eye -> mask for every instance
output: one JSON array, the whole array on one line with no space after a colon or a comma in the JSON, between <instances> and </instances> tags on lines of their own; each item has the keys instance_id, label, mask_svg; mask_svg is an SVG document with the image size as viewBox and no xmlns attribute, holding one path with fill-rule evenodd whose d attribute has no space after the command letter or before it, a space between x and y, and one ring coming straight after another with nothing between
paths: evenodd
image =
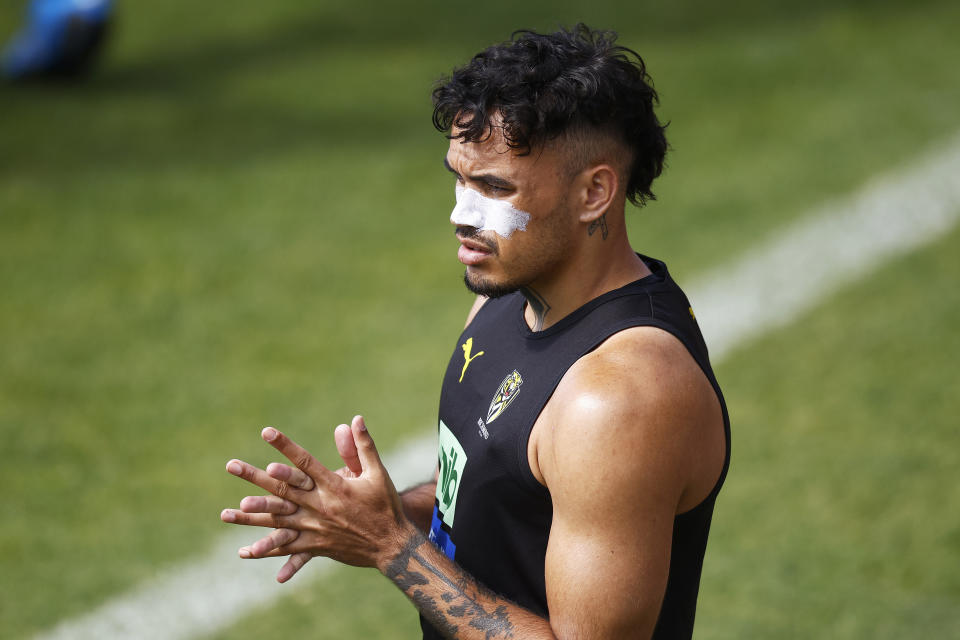
<instances>
[{"instance_id":1,"label":"eye","mask_svg":"<svg viewBox=\"0 0 960 640\"><path fill-rule=\"evenodd\" d=\"M489 183L484 183L484 190L492 194L502 195L510 192L510 189L497 185Z\"/></svg>"}]
</instances>

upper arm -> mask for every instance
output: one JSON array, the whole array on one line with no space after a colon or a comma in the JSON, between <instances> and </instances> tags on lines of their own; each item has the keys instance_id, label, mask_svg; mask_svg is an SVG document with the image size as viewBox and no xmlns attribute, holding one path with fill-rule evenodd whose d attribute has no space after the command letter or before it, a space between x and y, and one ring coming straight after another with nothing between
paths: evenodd
<instances>
[{"instance_id":1,"label":"upper arm","mask_svg":"<svg viewBox=\"0 0 960 640\"><path fill-rule=\"evenodd\" d=\"M545 574L551 625L560 638L649 638L656 623L668 578L674 518L685 495L698 482L690 461L699 457L700 431L715 424L715 416L704 393L699 369L684 360L677 340L665 334L637 343L622 335L611 347L585 357L572 368L554 394L537 455L540 474L551 491L554 513L546 559Z\"/></svg>"}]
</instances>

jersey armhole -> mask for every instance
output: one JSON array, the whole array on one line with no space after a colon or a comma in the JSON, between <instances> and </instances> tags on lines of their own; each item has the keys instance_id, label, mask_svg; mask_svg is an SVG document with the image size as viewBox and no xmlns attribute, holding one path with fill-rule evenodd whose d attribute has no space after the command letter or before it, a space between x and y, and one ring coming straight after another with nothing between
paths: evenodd
<instances>
[{"instance_id":1,"label":"jersey armhole","mask_svg":"<svg viewBox=\"0 0 960 640\"><path fill-rule=\"evenodd\" d=\"M675 516L679 518L696 511L715 499L723 485L727 474L731 457L729 417L723 396L715 379L699 360L691 348L668 323L663 322L656 318L649 318L639 322L635 320L625 321L614 325L607 335L599 339L592 339L588 345L566 369L556 375L549 392L543 402L540 410L523 437L517 439L517 461L522 485L536 496L549 495L549 487L539 482L531 469L528 452L530 439L533 429L547 404L554 394L560 382L570 368L583 357L596 349L607 340L623 330L638 327L651 327L659 329L669 334L681 344L694 361L711 386L720 405L724 432L725 451L723 464L717 481L704 499L688 510Z\"/></svg>"}]
</instances>

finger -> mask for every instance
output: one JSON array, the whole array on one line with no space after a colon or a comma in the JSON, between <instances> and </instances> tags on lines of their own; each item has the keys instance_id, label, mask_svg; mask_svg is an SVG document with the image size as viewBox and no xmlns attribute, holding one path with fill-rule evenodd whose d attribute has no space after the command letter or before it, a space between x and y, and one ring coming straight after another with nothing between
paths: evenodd
<instances>
[{"instance_id":1,"label":"finger","mask_svg":"<svg viewBox=\"0 0 960 640\"><path fill-rule=\"evenodd\" d=\"M249 482L281 498L289 498L295 501L302 499L304 492L281 481L275 479L266 474L263 470L242 461L235 459L227 463L226 468L228 472Z\"/></svg>"},{"instance_id":2,"label":"finger","mask_svg":"<svg viewBox=\"0 0 960 640\"><path fill-rule=\"evenodd\" d=\"M351 429L358 452L358 456L365 473L384 469L374 442L367 429L363 417L358 415L353 418L351 425Z\"/></svg>"},{"instance_id":3,"label":"finger","mask_svg":"<svg viewBox=\"0 0 960 640\"><path fill-rule=\"evenodd\" d=\"M300 470L312 478L315 483L319 486L337 485L342 479L316 460L310 453L273 427L266 427L262 432L262 438L273 446L292 462Z\"/></svg>"},{"instance_id":4,"label":"finger","mask_svg":"<svg viewBox=\"0 0 960 640\"><path fill-rule=\"evenodd\" d=\"M345 424L341 424L335 430L335 442L339 454L346 466L355 476L359 476L362 472L362 468L358 454L358 450L350 427Z\"/></svg>"},{"instance_id":5,"label":"finger","mask_svg":"<svg viewBox=\"0 0 960 640\"><path fill-rule=\"evenodd\" d=\"M312 556L317 552L316 555L324 555L318 551L317 544L308 540L302 540L303 536L292 542L273 549L260 555L258 558L283 557L291 556L300 553L307 553ZM249 547L244 547L244 549L249 549Z\"/></svg>"},{"instance_id":6,"label":"finger","mask_svg":"<svg viewBox=\"0 0 960 640\"><path fill-rule=\"evenodd\" d=\"M248 546L242 547L238 550L238 554L242 558L246 559L268 557L275 550L294 541L299 536L299 532L291 529L279 528Z\"/></svg>"},{"instance_id":7,"label":"finger","mask_svg":"<svg viewBox=\"0 0 960 640\"><path fill-rule=\"evenodd\" d=\"M266 513L284 515L291 515L299 508L297 504L272 495L270 496L249 496L240 501L240 508L243 512L250 513Z\"/></svg>"},{"instance_id":8,"label":"finger","mask_svg":"<svg viewBox=\"0 0 960 640\"><path fill-rule=\"evenodd\" d=\"M270 463L266 468L266 473L270 476L278 480L287 482L291 486L307 491L312 490L315 486L314 481L307 474L300 470L285 464L277 463Z\"/></svg>"},{"instance_id":9,"label":"finger","mask_svg":"<svg viewBox=\"0 0 960 640\"><path fill-rule=\"evenodd\" d=\"M281 528L291 523L286 515L279 515L268 513L247 513L233 509L224 509L221 513L221 520L226 523L273 528Z\"/></svg>"},{"instance_id":10,"label":"finger","mask_svg":"<svg viewBox=\"0 0 960 640\"><path fill-rule=\"evenodd\" d=\"M282 583L287 581L301 569L312 557L310 553L306 552L302 552L291 555L285 564L282 566L277 575L277 582Z\"/></svg>"}]
</instances>

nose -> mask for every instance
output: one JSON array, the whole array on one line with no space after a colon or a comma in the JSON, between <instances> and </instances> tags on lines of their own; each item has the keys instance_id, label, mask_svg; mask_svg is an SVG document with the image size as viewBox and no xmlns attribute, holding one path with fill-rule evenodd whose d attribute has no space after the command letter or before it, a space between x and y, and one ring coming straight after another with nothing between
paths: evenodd
<instances>
[{"instance_id":1,"label":"nose","mask_svg":"<svg viewBox=\"0 0 960 640\"><path fill-rule=\"evenodd\" d=\"M478 204L477 199L478 193L464 188L458 185L456 193L456 204L450 216L450 222L458 226L467 226L477 228L482 228L484 223L484 217L482 209Z\"/></svg>"}]
</instances>

